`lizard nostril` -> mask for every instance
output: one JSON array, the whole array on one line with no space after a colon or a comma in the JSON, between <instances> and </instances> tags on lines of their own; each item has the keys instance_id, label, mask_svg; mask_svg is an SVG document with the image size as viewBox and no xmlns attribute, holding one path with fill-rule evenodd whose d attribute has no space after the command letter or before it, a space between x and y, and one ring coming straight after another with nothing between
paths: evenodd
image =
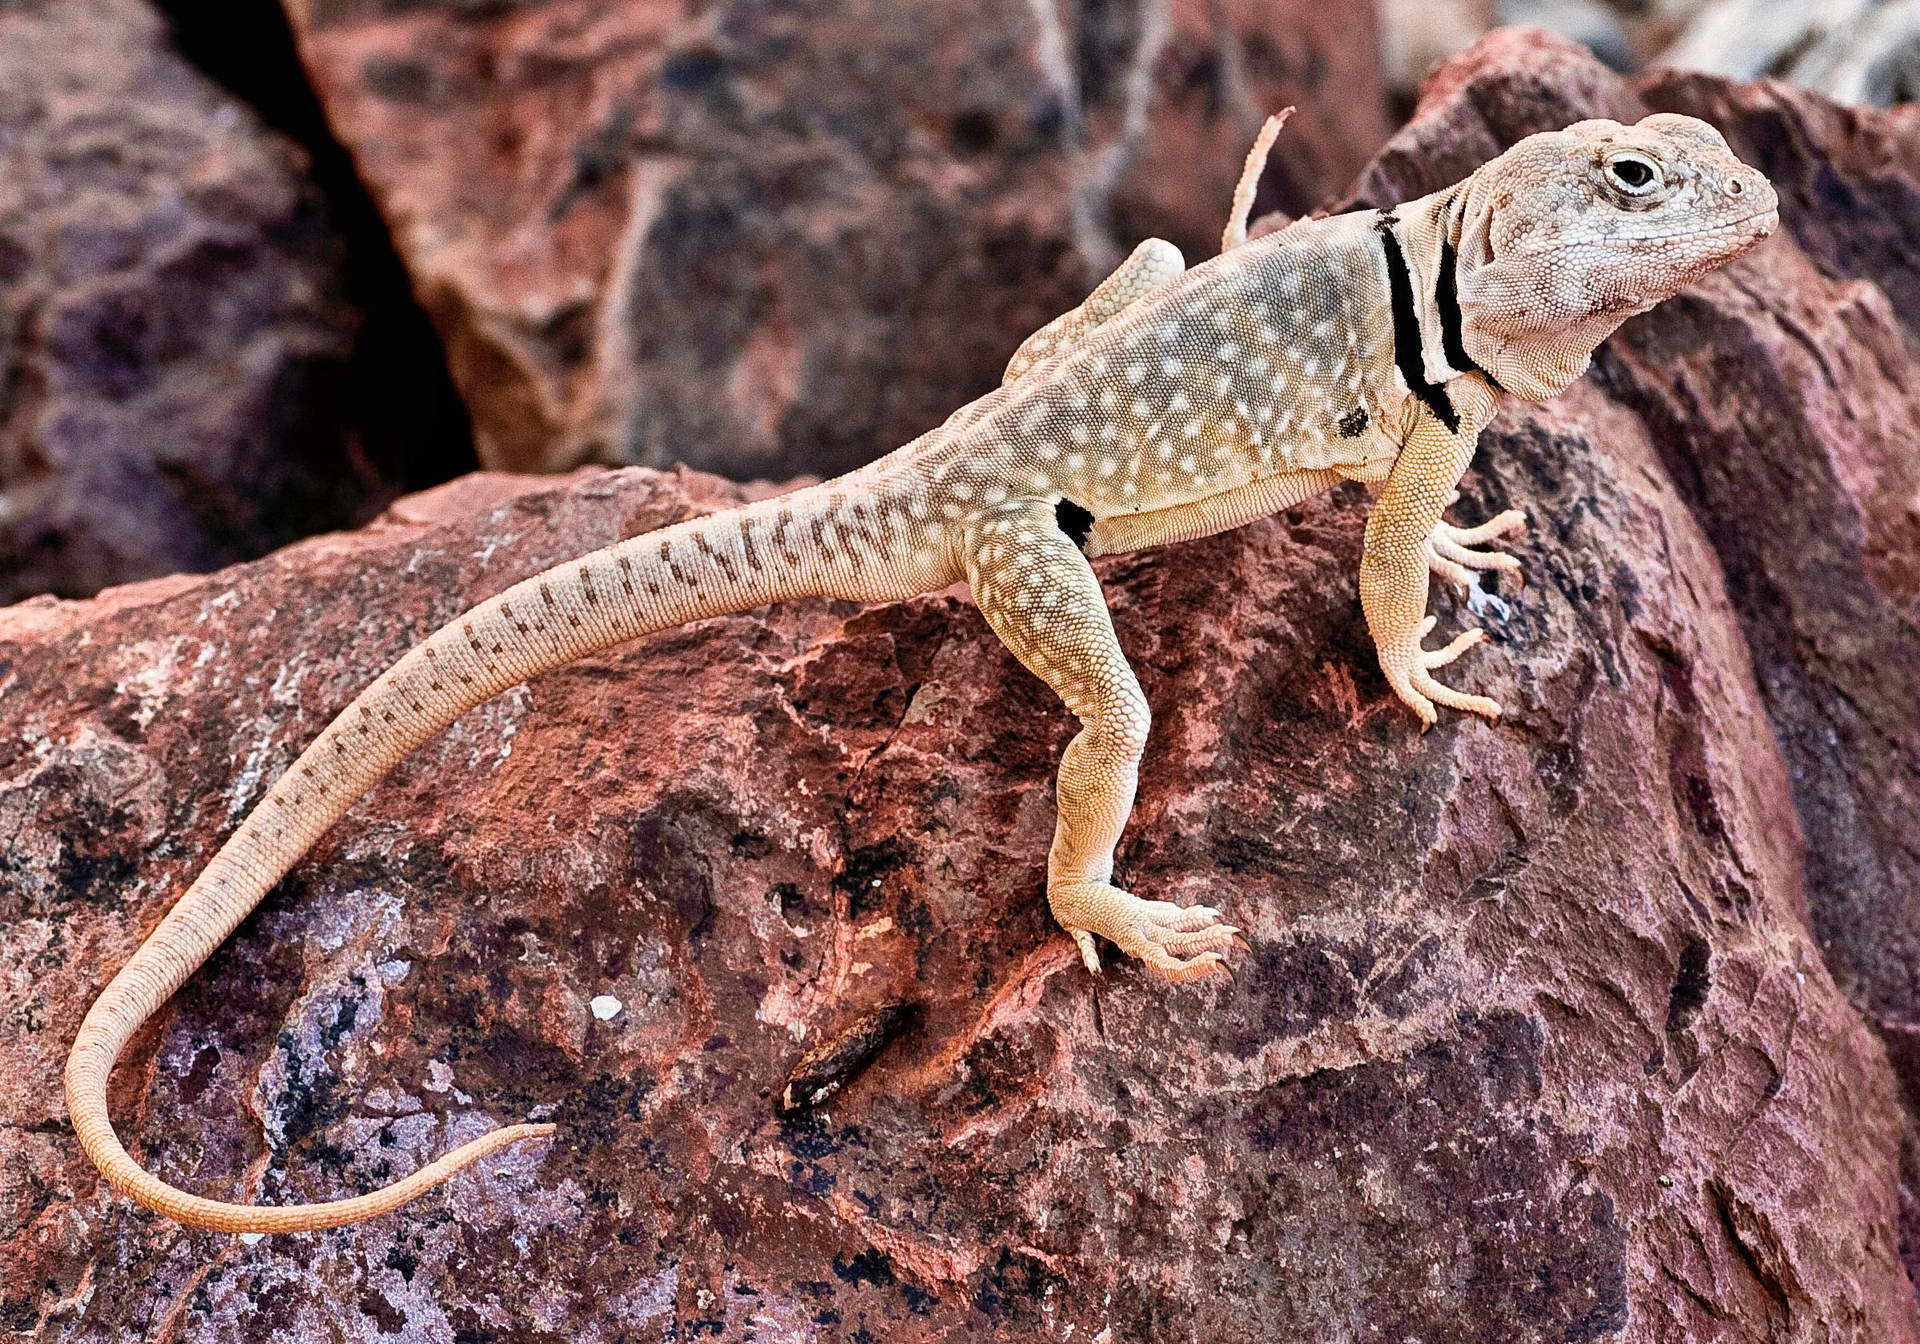
<instances>
[{"instance_id":1,"label":"lizard nostril","mask_svg":"<svg viewBox=\"0 0 1920 1344\"><path fill-rule=\"evenodd\" d=\"M1726 184L1725 190L1728 195L1737 197L1744 193L1744 184L1739 178L1733 178Z\"/></svg>"}]
</instances>

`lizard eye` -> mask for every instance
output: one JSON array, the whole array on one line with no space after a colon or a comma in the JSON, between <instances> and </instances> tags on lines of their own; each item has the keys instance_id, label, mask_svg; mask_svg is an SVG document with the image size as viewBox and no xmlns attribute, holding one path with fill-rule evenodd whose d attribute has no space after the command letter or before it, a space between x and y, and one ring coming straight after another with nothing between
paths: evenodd
<instances>
[{"instance_id":1,"label":"lizard eye","mask_svg":"<svg viewBox=\"0 0 1920 1344\"><path fill-rule=\"evenodd\" d=\"M1662 182L1661 170L1655 161L1637 152L1623 151L1610 156L1603 164L1603 171L1610 185L1631 197L1645 197L1658 189Z\"/></svg>"}]
</instances>

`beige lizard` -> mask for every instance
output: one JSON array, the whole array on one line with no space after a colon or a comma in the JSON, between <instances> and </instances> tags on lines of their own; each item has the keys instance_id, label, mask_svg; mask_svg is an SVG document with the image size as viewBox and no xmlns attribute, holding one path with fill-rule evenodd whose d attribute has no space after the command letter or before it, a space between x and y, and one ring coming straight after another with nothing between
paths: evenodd
<instances>
[{"instance_id":1,"label":"beige lizard","mask_svg":"<svg viewBox=\"0 0 1920 1344\"><path fill-rule=\"evenodd\" d=\"M336 1226L391 1210L504 1145L553 1131L546 1123L506 1126L371 1194L311 1206L259 1207L202 1199L145 1172L116 1140L107 1109L107 1077L130 1035L191 975L325 830L397 761L476 704L581 654L686 622L809 594L873 602L907 599L965 579L991 628L1083 721L1060 765L1047 894L1053 912L1097 972L1096 934L1176 981L1216 972L1236 932L1212 909L1137 898L1111 883L1114 848L1131 807L1150 713L1118 642L1089 558L1211 534L1292 505L1346 478L1379 484L1359 572L1363 610L1391 688L1428 725L1438 704L1496 718L1497 703L1441 685L1432 674L1482 637L1476 629L1427 651L1429 571L1465 584L1480 570L1518 571L1514 558L1475 548L1522 523L1513 511L1473 529L1441 521L1482 429L1504 396L1545 399L1582 374L1596 345L1620 323L1754 245L1776 225L1774 191L1702 121L1659 114L1630 127L1596 120L1523 140L1455 186L1394 209L1306 221L1237 247L1265 145L1255 147L1220 257L1187 271L1171 244L1148 240L1084 302L1028 339L1012 358L1003 385L888 457L834 481L624 541L516 584L439 630L370 684L278 780L90 1008L65 1069L68 1105L81 1145L111 1183L139 1202L188 1224L247 1233Z\"/></svg>"}]
</instances>

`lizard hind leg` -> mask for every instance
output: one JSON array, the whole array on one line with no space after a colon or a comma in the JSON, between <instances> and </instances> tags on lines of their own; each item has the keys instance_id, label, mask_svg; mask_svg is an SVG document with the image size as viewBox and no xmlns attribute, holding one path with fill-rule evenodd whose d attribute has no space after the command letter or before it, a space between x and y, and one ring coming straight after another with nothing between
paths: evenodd
<instances>
[{"instance_id":1,"label":"lizard hind leg","mask_svg":"<svg viewBox=\"0 0 1920 1344\"><path fill-rule=\"evenodd\" d=\"M1112 884L1113 852L1133 802L1150 716L1144 695L1118 644L1101 590L1087 560L1058 527L1051 502L1017 499L986 513L967 527L963 543L967 574L978 606L994 631L1024 665L1049 684L1083 723L1064 754L1058 774L1056 833L1048 860L1048 897L1053 914L1073 937L1089 970L1099 970L1095 934L1173 980L1188 980L1225 972L1223 952L1239 935L1214 909L1138 898Z\"/></svg>"}]
</instances>

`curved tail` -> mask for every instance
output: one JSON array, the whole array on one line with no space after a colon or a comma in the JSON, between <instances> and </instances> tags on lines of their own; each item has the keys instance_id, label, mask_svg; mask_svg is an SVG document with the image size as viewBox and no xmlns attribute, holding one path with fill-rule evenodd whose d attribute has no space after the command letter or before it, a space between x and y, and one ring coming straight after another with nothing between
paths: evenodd
<instances>
[{"instance_id":1,"label":"curved tail","mask_svg":"<svg viewBox=\"0 0 1920 1344\"><path fill-rule=\"evenodd\" d=\"M552 1124L515 1124L473 1140L393 1185L360 1197L303 1206L250 1206L196 1197L168 1185L137 1165L113 1132L107 1104L108 1075L129 1038L213 952L326 829L405 755L469 710L523 680L597 649L687 622L811 594L884 601L935 589L953 580L945 549L919 533L907 499L888 500L871 471L630 539L543 572L479 604L403 656L336 717L267 793L93 1004L78 1033L64 1072L69 1113L84 1151L115 1188L151 1209L191 1225L232 1232L307 1232L365 1219L397 1208L504 1145L553 1133Z\"/></svg>"}]
</instances>

